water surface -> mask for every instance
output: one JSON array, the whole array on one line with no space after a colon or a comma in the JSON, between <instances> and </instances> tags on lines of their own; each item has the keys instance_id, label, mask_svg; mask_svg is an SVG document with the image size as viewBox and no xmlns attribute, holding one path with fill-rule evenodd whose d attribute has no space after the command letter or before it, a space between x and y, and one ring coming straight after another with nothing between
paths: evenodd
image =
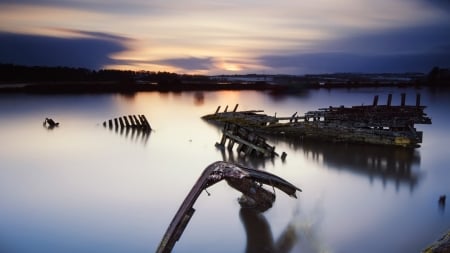
<instances>
[{"instance_id":1,"label":"water surface","mask_svg":"<svg viewBox=\"0 0 450 253\"><path fill-rule=\"evenodd\" d=\"M0 95L0 252L154 252L178 207L205 167L216 160L235 161L279 175L302 189L295 200L276 190L277 199L272 208L262 214L240 209L237 199L241 194L223 182L215 185L202 194L195 205L196 212L173 252L260 252L262 247L280 253L283 246L291 252L418 252L450 227L449 209L438 205L439 195L449 194L450 160L447 146L450 141L447 111L450 106L450 92L393 88L389 89L311 90L297 95L273 96L262 92L240 91L165 93L139 93L127 96L114 94L100 95ZM407 92L407 104L413 104L417 92L422 93L422 103L428 105L426 111L433 121L433 125L416 125L424 134L424 142L420 148L413 150L364 145L315 142L301 142L291 139L269 138L269 143L276 145L276 151L289 154L284 162L278 158L263 161L239 158L235 152L222 151L213 146L221 137L220 129L202 120L201 116L215 111L218 105L234 107L237 102L240 109L263 109L266 113L287 116L329 106L371 104L373 95L380 95L379 105L386 100L389 93L394 94L393 104L398 104L402 92ZM102 121L128 114L145 114L154 130L149 136L106 129L102 125ZM44 117L52 117L62 125L51 130L42 127ZM287 240L291 234L295 235L292 240Z\"/></svg>"}]
</instances>

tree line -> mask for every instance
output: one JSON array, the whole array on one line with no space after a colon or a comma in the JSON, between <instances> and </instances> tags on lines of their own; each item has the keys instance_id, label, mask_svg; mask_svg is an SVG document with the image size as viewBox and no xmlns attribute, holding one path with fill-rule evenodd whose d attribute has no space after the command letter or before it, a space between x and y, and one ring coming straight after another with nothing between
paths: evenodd
<instances>
[{"instance_id":1,"label":"tree line","mask_svg":"<svg viewBox=\"0 0 450 253\"><path fill-rule=\"evenodd\" d=\"M198 81L204 81L210 79L206 76L192 75L180 75L175 73L167 72L138 71L124 70L113 70L109 69L93 70L82 68L60 67L30 66L26 66L10 64L0 64L0 82L11 82L15 83L20 82L112 82L133 83L138 80L143 81L154 82L160 84L177 84L181 83L181 80Z\"/></svg>"}]
</instances>

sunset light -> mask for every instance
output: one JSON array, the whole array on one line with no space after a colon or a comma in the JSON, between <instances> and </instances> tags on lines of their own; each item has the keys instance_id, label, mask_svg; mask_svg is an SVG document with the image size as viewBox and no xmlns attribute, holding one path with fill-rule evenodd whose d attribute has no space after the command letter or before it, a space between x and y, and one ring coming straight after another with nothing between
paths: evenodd
<instances>
[{"instance_id":1,"label":"sunset light","mask_svg":"<svg viewBox=\"0 0 450 253\"><path fill-rule=\"evenodd\" d=\"M67 66L93 68L120 68L177 71L183 73L219 74L223 72L250 73L262 72L299 74L306 73L377 71L427 71L434 66L449 62L449 52L443 49L450 43L450 26L449 5L441 1L389 1L347 0L338 3L329 0L313 1L259 1L229 2L192 0L188 1L146 1L134 0L121 3L117 1L98 1L90 3L71 0L57 1L20 1L0 2L0 62L30 65ZM42 52L51 44L51 48L61 50L58 60L33 59L34 52ZM78 61L83 55L74 51L85 53L84 62ZM90 59L91 52L96 52L97 58Z\"/></svg>"},{"instance_id":2,"label":"sunset light","mask_svg":"<svg viewBox=\"0 0 450 253\"><path fill-rule=\"evenodd\" d=\"M450 193L449 145L450 141L450 0L63 0L0 0L0 188L0 253L172 253L300 253L362 253L444 252L450 244L450 214L446 199Z\"/></svg>"}]
</instances>

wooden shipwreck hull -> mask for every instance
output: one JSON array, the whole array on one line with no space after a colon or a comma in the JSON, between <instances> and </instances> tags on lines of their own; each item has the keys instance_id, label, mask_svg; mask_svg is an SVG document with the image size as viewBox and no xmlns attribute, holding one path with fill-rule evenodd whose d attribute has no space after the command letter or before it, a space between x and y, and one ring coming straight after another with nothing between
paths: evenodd
<instances>
[{"instance_id":1,"label":"wooden shipwreck hull","mask_svg":"<svg viewBox=\"0 0 450 253\"><path fill-rule=\"evenodd\" d=\"M355 142L388 145L393 145L407 147L418 147L422 141L423 133L414 127L415 124L431 124L431 120L424 112L425 106L420 105L420 94L417 95L415 105L405 105L406 94L402 94L401 99L401 104L397 106L391 105L392 97L390 93L386 105L378 105L378 96L374 96L373 105L345 107L344 106L336 107L323 108L305 113L303 116L299 116L295 113L289 117L280 117L265 115L262 110L242 111L237 111L237 106L231 112L219 112L219 108L212 114L203 116L203 119L210 121L237 124L265 134L281 135L305 138L310 138L327 140L337 142Z\"/></svg>"}]
</instances>

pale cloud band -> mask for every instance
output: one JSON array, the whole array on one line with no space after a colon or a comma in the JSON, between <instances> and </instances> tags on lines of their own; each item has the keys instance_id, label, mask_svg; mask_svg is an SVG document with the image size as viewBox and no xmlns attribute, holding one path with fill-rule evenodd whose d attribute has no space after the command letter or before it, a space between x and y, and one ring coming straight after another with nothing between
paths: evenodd
<instances>
[{"instance_id":1,"label":"pale cloud band","mask_svg":"<svg viewBox=\"0 0 450 253\"><path fill-rule=\"evenodd\" d=\"M189 73L214 74L235 72L240 73L280 73L301 74L306 71L311 72L355 71L361 67L360 61L391 61L395 58L398 65L391 71L425 71L433 65L450 63L443 58L450 44L450 37L446 31L450 30L449 3L443 0L382 0L378 1L358 0L334 1L330 0L276 1L269 0L191 1L153 0L109 1L16 0L10 1L0 1L0 33L22 35L29 43L18 43L38 48L29 38L46 38L51 42L77 43L90 50L93 44L100 42L110 46L97 52L103 54L91 65L92 58L86 56L84 64L89 66ZM402 70L402 60L414 59L418 64L406 64ZM0 62L14 61L14 57L7 58L0 56ZM318 65L319 59L326 59L326 67ZM58 65L65 65L63 57ZM373 65L368 62L366 72ZM17 47L9 50L24 51ZM340 63L338 57L343 57Z\"/></svg>"}]
</instances>

